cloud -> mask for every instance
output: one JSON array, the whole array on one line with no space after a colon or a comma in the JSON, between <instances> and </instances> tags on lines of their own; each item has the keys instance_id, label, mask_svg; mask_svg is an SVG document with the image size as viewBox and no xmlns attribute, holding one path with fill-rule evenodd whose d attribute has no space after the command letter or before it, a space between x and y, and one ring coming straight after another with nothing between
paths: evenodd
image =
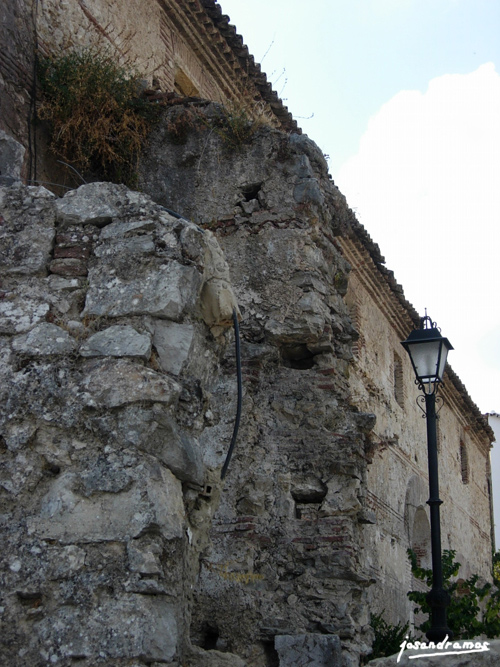
<instances>
[{"instance_id":1,"label":"cloud","mask_svg":"<svg viewBox=\"0 0 500 667\"><path fill-rule=\"evenodd\" d=\"M370 121L361 140L358 153L341 167L335 181L385 256L389 267L403 285L407 297L422 313L425 306L452 340L452 331L459 331L468 325L482 328L482 334L500 327L500 311L498 307L500 242L500 77L492 63L486 63L470 74L446 74L430 81L427 91L402 91L386 103ZM500 393L497 398L500 407Z\"/></svg>"}]
</instances>

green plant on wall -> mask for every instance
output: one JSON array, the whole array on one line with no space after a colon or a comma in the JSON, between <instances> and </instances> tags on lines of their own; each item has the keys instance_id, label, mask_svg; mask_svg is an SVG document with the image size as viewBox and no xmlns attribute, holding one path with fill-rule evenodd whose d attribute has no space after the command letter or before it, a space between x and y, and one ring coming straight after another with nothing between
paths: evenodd
<instances>
[{"instance_id":1,"label":"green plant on wall","mask_svg":"<svg viewBox=\"0 0 500 667\"><path fill-rule=\"evenodd\" d=\"M140 151L159 113L159 109L140 97L139 74L118 65L110 56L94 50L85 50L39 60L38 75L43 96L39 109L39 116L48 122L51 130L51 149L60 158L82 172L91 173L98 178L134 185Z\"/></svg>"},{"instance_id":2,"label":"green plant on wall","mask_svg":"<svg viewBox=\"0 0 500 667\"><path fill-rule=\"evenodd\" d=\"M370 623L374 632L374 641L372 647L372 652L366 659L371 660L381 657L391 656L400 651L401 644L408 635L409 623L403 624L399 623L395 625L386 622L383 617L384 612L377 614L371 614Z\"/></svg>"},{"instance_id":3,"label":"green plant on wall","mask_svg":"<svg viewBox=\"0 0 500 667\"><path fill-rule=\"evenodd\" d=\"M237 148L250 141L258 128L262 123L251 117L248 110L245 106L230 105L226 105L219 117L212 120L212 124L215 130L222 138L228 148Z\"/></svg>"},{"instance_id":4,"label":"green plant on wall","mask_svg":"<svg viewBox=\"0 0 500 667\"><path fill-rule=\"evenodd\" d=\"M452 550L444 550L442 558L444 587L450 595L451 600L447 612L448 625L454 634L454 638L470 639L483 634L490 638L500 637L500 597L499 582L494 572L494 585L487 583L478 586L479 576L475 574L465 580L451 580L458 575L461 564L455 561L456 552ZM427 602L425 592L412 591L408 593L409 599L418 605L415 609L415 613L423 613L429 616L417 629L424 633L430 628L430 608ZM422 568L418 565L416 554L409 548L408 553L411 564L412 572L415 578L425 582L427 586L432 587L432 569ZM500 562L500 554L494 554L494 565Z\"/></svg>"}]
</instances>

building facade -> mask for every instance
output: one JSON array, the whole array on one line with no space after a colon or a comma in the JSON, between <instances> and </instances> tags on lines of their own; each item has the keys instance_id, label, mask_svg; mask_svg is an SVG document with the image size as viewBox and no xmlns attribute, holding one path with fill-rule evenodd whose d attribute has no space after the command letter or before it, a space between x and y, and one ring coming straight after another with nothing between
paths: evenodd
<instances>
[{"instance_id":1,"label":"building facade","mask_svg":"<svg viewBox=\"0 0 500 667\"><path fill-rule=\"evenodd\" d=\"M419 394L410 360L401 343L412 329L418 327L419 316L405 299L401 288L384 265L380 252L363 229L355 223L353 235L341 238L342 247L352 269L346 299L360 337L355 344L351 378L352 400L361 410L374 412L377 418L373 433L373 460L368 469L368 502L377 517L370 534L367 553L374 576L380 583L372 589L378 612L385 610L394 622L405 618L412 620L412 605L400 597L401 584L408 590L419 584L412 577L406 553L409 548L414 550L422 566L431 567L429 511L426 502L429 496L425 415L417 402ZM490 459L491 433L486 420L474 404L456 374L449 367L440 392L442 399L438 415L438 440L442 533L442 548L456 551L456 560L463 565L458 576L466 578L475 573L488 581L491 572L492 526L491 520L492 492Z\"/></svg>"}]
</instances>

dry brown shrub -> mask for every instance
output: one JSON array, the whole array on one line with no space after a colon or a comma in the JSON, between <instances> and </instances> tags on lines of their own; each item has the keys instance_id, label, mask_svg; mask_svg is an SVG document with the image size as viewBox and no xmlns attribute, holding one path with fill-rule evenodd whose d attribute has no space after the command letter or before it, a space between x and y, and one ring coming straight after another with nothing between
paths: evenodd
<instances>
[{"instance_id":1,"label":"dry brown shrub","mask_svg":"<svg viewBox=\"0 0 500 667\"><path fill-rule=\"evenodd\" d=\"M39 117L49 122L52 137L51 148L54 153L76 169L104 179L134 185L140 151L159 113L159 109L140 97L140 78L138 74L117 64L110 56L93 50L88 50L45 59L40 62L38 71L43 97L39 110Z\"/></svg>"}]
</instances>

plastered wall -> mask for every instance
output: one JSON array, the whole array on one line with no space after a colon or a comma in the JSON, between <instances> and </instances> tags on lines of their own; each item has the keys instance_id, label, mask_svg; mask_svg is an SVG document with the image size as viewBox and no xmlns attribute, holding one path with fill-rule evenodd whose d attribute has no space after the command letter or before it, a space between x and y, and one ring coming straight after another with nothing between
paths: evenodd
<instances>
[{"instance_id":1,"label":"plastered wall","mask_svg":"<svg viewBox=\"0 0 500 667\"><path fill-rule=\"evenodd\" d=\"M357 343L350 380L353 400L362 410L375 412L377 419L372 435L373 457L367 476L368 503L377 517L377 523L367 530L367 557L378 583L370 590L379 612L383 610L394 620L412 619L412 605L401 596L401 589L409 590L418 584L412 580L406 552L409 547L415 549L425 567L430 567L429 511L426 502L429 496L428 485L426 424L423 413L417 405L418 390L409 358L400 341L406 338L397 320L390 317L395 305L391 302L390 291L380 283L375 287L370 281L375 273L369 269L370 260L365 257L365 264L357 263L354 257L347 298L361 334ZM476 431L474 418L468 415L451 379L447 378L441 393L445 401L439 411L438 426L439 470L440 480L442 548L457 550L456 560L462 564L459 576L466 578L475 572L489 581L491 569L491 539L489 477L489 439ZM401 385L396 380L394 367L401 363Z\"/></svg>"}]
</instances>

